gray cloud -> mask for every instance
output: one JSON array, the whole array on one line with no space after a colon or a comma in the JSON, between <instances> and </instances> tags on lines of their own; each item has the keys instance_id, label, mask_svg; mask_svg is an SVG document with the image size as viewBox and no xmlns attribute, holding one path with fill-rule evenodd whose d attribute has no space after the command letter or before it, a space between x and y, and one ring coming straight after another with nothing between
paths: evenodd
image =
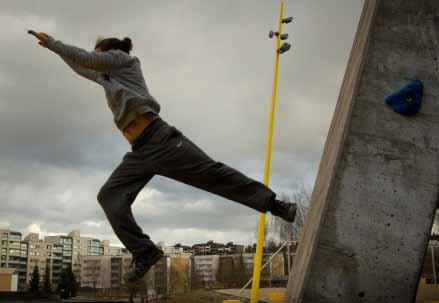
<instances>
[{"instance_id":1,"label":"gray cloud","mask_svg":"<svg viewBox=\"0 0 439 303\"><path fill-rule=\"evenodd\" d=\"M273 41L267 38L268 30L275 26L278 10L278 1L130 1L129 5L120 1L64 2L11 0L1 2L0 25L9 30L1 31L2 51L0 55L0 136L1 142L0 165L0 227L46 233L62 233L79 228L83 233L109 239L117 242L95 197L98 190L130 147L114 126L101 88L76 75L54 54L37 46L35 41L25 33L27 29L46 31L64 42L91 49L97 36L130 36L134 42L134 55L141 59L146 80L152 93L162 105L162 117L181 131L214 158L238 169L258 180L262 179L273 65ZM309 1L286 2L286 15L294 15L295 21L284 28L291 36L292 51L281 57L278 98L270 185L277 192L290 191L297 180L312 185L336 100L363 2L359 0ZM211 239L247 242L252 239L258 215L249 209L168 179L157 176L143 190L134 205L134 211L140 225L156 240L190 243Z\"/></svg>"}]
</instances>

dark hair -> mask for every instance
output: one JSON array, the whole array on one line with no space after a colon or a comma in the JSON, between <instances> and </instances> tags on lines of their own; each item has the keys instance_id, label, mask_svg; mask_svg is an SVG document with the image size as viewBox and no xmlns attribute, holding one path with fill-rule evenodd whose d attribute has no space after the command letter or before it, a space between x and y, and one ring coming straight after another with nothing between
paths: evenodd
<instances>
[{"instance_id":1,"label":"dark hair","mask_svg":"<svg viewBox=\"0 0 439 303\"><path fill-rule=\"evenodd\" d=\"M100 38L96 41L95 48L100 48L103 52L114 49L117 50L121 50L129 54L133 47L131 39L127 37L126 37L122 40L121 40L117 38L106 38L104 39Z\"/></svg>"}]
</instances>

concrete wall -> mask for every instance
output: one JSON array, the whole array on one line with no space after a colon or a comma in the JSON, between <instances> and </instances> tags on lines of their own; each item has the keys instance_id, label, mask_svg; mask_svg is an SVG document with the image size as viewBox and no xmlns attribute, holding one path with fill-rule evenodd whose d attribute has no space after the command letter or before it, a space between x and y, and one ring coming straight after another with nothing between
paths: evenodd
<instances>
[{"instance_id":1,"label":"concrete wall","mask_svg":"<svg viewBox=\"0 0 439 303\"><path fill-rule=\"evenodd\" d=\"M414 300L439 194L439 0L366 0L364 9L324 151L312 197L311 206L288 285L287 302L400 302L410 302ZM423 107L417 116L409 118L394 113L383 103L384 96L405 84L413 77L423 80L425 87L425 95Z\"/></svg>"}]
</instances>

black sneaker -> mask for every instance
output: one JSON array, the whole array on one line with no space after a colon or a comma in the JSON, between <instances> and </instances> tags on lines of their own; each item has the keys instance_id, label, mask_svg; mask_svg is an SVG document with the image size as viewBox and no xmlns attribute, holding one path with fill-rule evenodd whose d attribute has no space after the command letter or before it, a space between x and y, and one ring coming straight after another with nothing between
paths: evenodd
<instances>
[{"instance_id":1,"label":"black sneaker","mask_svg":"<svg viewBox=\"0 0 439 303\"><path fill-rule=\"evenodd\" d=\"M127 278L128 282L132 283L137 281L141 279L149 270L152 266L160 260L163 255L163 251L158 248L154 248L152 252L147 252L144 254L136 256L133 255L133 259L131 263L131 267L127 273Z\"/></svg>"},{"instance_id":2,"label":"black sneaker","mask_svg":"<svg viewBox=\"0 0 439 303\"><path fill-rule=\"evenodd\" d=\"M294 222L295 217L297 209L297 204L295 203L288 203L275 199L271 206L270 207L269 212L270 210L271 214L282 218L283 219L288 222Z\"/></svg>"}]
</instances>

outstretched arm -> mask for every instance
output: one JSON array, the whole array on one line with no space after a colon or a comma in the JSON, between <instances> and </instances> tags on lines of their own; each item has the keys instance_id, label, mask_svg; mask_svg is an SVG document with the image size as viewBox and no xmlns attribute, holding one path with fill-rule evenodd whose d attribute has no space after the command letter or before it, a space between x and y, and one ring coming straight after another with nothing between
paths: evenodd
<instances>
[{"instance_id":1,"label":"outstretched arm","mask_svg":"<svg viewBox=\"0 0 439 303\"><path fill-rule=\"evenodd\" d=\"M87 51L81 48L66 44L44 33L37 33L33 31L28 31L28 33L33 35L39 39L39 44L42 46L47 48L60 55L64 59L66 59L75 64L82 67L99 71L106 71L123 65L132 58L129 55L121 51L111 51L103 52Z\"/></svg>"},{"instance_id":2,"label":"outstretched arm","mask_svg":"<svg viewBox=\"0 0 439 303\"><path fill-rule=\"evenodd\" d=\"M94 70L85 68L78 65L74 63L70 60L66 58L61 57L67 65L68 65L78 74L88 79L98 83L97 80L98 76L98 72Z\"/></svg>"},{"instance_id":3,"label":"outstretched arm","mask_svg":"<svg viewBox=\"0 0 439 303\"><path fill-rule=\"evenodd\" d=\"M47 43L47 48L58 54L62 57L67 59L76 64L82 67L91 69L99 71L107 71L111 69L116 68L123 65L131 58L126 54L120 51L116 51L98 52L92 51L90 52L80 48L66 44L58 40L54 40L54 39L50 37Z\"/></svg>"}]
</instances>

